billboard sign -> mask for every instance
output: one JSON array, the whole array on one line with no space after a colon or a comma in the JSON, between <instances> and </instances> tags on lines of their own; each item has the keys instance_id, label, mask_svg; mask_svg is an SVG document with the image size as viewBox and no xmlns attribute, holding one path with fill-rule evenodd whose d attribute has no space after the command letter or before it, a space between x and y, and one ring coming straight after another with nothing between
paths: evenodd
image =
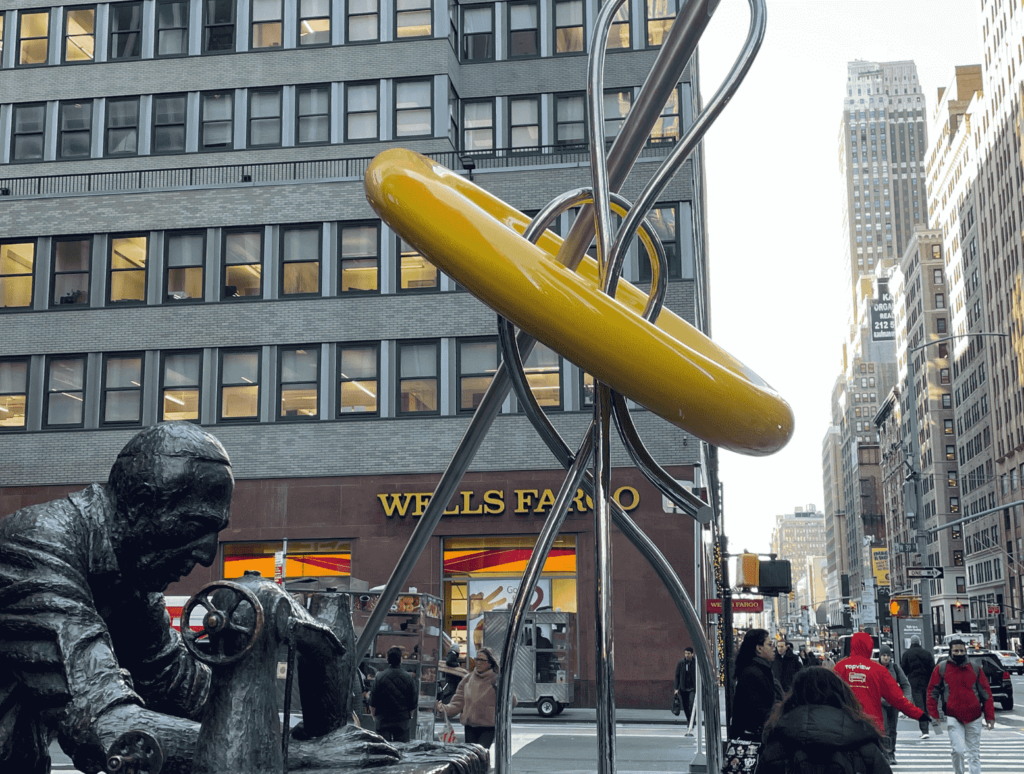
<instances>
[{"instance_id":1,"label":"billboard sign","mask_svg":"<svg viewBox=\"0 0 1024 774\"><path fill-rule=\"evenodd\" d=\"M872 300L870 308L871 332L871 340L876 342L881 341L894 341L896 337L896 323L893 306L892 295L885 289L879 297Z\"/></svg>"},{"instance_id":2,"label":"billboard sign","mask_svg":"<svg viewBox=\"0 0 1024 774\"><path fill-rule=\"evenodd\" d=\"M871 553L873 572L876 586L887 587L890 585L890 578L888 558L888 549L884 548L872 548Z\"/></svg>"}]
</instances>

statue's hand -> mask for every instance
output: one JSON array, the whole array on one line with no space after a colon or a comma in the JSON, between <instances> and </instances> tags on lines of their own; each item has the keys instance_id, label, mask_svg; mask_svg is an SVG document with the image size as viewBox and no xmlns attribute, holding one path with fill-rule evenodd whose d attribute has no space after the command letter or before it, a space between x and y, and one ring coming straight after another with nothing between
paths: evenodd
<instances>
[{"instance_id":1,"label":"statue's hand","mask_svg":"<svg viewBox=\"0 0 1024 774\"><path fill-rule=\"evenodd\" d=\"M400 752L377 734L351 725L347 725L316 739L302 740L294 737L289 748L288 769L342 767L360 768L385 765L398 761L400 757Z\"/></svg>"}]
</instances>

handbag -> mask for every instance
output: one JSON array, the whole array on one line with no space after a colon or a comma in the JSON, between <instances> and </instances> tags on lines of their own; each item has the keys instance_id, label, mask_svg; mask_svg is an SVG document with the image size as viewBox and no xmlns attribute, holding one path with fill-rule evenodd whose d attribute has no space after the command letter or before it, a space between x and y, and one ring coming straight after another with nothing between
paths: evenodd
<instances>
[{"instance_id":1,"label":"handbag","mask_svg":"<svg viewBox=\"0 0 1024 774\"><path fill-rule=\"evenodd\" d=\"M676 716L680 714L682 706L681 697L679 693L675 693L673 699L671 710L672 714Z\"/></svg>"},{"instance_id":2,"label":"handbag","mask_svg":"<svg viewBox=\"0 0 1024 774\"><path fill-rule=\"evenodd\" d=\"M457 739L455 730L448 718L447 713L443 708L442 712L444 716L444 727L440 735L440 741L444 744L452 744L456 743Z\"/></svg>"},{"instance_id":3,"label":"handbag","mask_svg":"<svg viewBox=\"0 0 1024 774\"><path fill-rule=\"evenodd\" d=\"M727 741L725 748L725 753L723 757L722 774L753 774L756 768L761 747L761 742L737 739Z\"/></svg>"}]
</instances>

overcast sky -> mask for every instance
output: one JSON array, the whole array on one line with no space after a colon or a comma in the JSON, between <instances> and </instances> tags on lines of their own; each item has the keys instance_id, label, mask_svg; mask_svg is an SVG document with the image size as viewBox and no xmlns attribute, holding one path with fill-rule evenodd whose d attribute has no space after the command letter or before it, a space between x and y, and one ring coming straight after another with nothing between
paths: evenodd
<instances>
[{"instance_id":1,"label":"overcast sky","mask_svg":"<svg viewBox=\"0 0 1024 774\"><path fill-rule=\"evenodd\" d=\"M915 61L929 116L939 87L949 85L957 65L981 63L978 0L767 0L767 30L762 48L744 84L705 138L713 338L773 385L795 409L796 429L789 446L769 458L746 457L720 452L726 527L731 550L767 551L775 516L809 503L823 508L821 443L830 422L830 394L840 370L845 314L842 263L844 259L838 141L848 61ZM742 45L749 21L748 0L722 0L699 47L704 102L714 94Z\"/></svg>"}]
</instances>

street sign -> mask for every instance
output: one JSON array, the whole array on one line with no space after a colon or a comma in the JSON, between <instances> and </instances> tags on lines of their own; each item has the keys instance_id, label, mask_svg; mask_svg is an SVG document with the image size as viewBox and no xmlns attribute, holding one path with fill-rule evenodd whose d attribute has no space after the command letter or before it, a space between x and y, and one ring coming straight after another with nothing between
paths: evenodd
<instances>
[{"instance_id":1,"label":"street sign","mask_svg":"<svg viewBox=\"0 0 1024 774\"><path fill-rule=\"evenodd\" d=\"M998 605L990 605L986 608L989 615L997 615L1000 613L1000 609Z\"/></svg>"},{"instance_id":2,"label":"street sign","mask_svg":"<svg viewBox=\"0 0 1024 774\"><path fill-rule=\"evenodd\" d=\"M916 543L910 542L895 542L893 545L895 553L916 553L917 549Z\"/></svg>"},{"instance_id":3,"label":"street sign","mask_svg":"<svg viewBox=\"0 0 1024 774\"><path fill-rule=\"evenodd\" d=\"M940 579L944 578L944 572L942 567L908 567L906 570L908 579Z\"/></svg>"},{"instance_id":4,"label":"street sign","mask_svg":"<svg viewBox=\"0 0 1024 774\"><path fill-rule=\"evenodd\" d=\"M758 613L763 612L764 606L763 599L734 598L732 601L732 609L733 613ZM722 603L721 599L713 598L706 600L706 612L710 614L722 614Z\"/></svg>"}]
</instances>

